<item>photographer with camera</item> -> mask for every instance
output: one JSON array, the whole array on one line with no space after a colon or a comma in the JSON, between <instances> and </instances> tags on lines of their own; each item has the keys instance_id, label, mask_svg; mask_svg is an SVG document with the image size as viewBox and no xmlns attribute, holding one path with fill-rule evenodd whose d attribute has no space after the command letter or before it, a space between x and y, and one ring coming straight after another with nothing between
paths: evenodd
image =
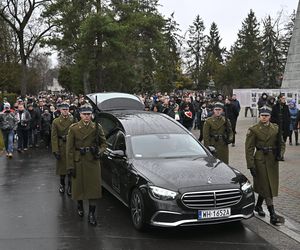
<instances>
[{"instance_id":1,"label":"photographer with camera","mask_svg":"<svg viewBox=\"0 0 300 250\"><path fill-rule=\"evenodd\" d=\"M3 109L3 110L0 114L0 126L2 133L6 151L6 156L10 158L12 158L13 154L13 146L14 130L17 125L18 120L17 119L14 113L10 108L11 108L9 103L5 103Z\"/></svg>"},{"instance_id":2,"label":"photographer with camera","mask_svg":"<svg viewBox=\"0 0 300 250\"><path fill-rule=\"evenodd\" d=\"M30 124L31 117L29 112L25 109L24 104L20 103L18 104L18 108L16 112L16 117L18 121L17 129L18 141L18 147L17 149L20 153L24 151L28 150L28 136L29 132Z\"/></svg>"}]
</instances>

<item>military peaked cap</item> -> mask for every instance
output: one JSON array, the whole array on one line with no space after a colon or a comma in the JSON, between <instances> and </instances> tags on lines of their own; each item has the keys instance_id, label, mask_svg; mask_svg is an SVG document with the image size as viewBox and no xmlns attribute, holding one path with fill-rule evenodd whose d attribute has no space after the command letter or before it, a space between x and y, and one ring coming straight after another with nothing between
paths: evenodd
<instances>
[{"instance_id":1,"label":"military peaked cap","mask_svg":"<svg viewBox=\"0 0 300 250\"><path fill-rule=\"evenodd\" d=\"M266 106L264 106L260 108L259 111L259 115L271 115L272 109L273 108Z\"/></svg>"},{"instance_id":2,"label":"military peaked cap","mask_svg":"<svg viewBox=\"0 0 300 250\"><path fill-rule=\"evenodd\" d=\"M92 113L93 110L91 105L89 104L85 104L81 106L80 105L79 112L82 113Z\"/></svg>"},{"instance_id":3,"label":"military peaked cap","mask_svg":"<svg viewBox=\"0 0 300 250\"><path fill-rule=\"evenodd\" d=\"M59 105L59 109L69 109L70 107L68 103L64 102Z\"/></svg>"},{"instance_id":4,"label":"military peaked cap","mask_svg":"<svg viewBox=\"0 0 300 250\"><path fill-rule=\"evenodd\" d=\"M225 109L224 108L224 104L220 102L216 102L214 105L214 109L217 108Z\"/></svg>"}]
</instances>

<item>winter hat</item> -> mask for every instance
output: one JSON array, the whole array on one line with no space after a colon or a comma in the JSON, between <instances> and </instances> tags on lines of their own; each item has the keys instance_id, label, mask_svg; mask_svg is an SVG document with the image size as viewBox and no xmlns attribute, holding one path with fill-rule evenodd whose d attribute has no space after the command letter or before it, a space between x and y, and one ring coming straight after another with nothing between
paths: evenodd
<instances>
[{"instance_id":1,"label":"winter hat","mask_svg":"<svg viewBox=\"0 0 300 250\"><path fill-rule=\"evenodd\" d=\"M10 109L11 107L10 103L6 102L4 105L4 109Z\"/></svg>"}]
</instances>

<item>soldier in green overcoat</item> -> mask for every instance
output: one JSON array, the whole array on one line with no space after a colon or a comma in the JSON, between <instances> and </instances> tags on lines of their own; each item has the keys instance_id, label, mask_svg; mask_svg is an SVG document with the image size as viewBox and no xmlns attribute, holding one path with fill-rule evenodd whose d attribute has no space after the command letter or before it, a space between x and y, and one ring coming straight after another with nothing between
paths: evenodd
<instances>
[{"instance_id":1,"label":"soldier in green overcoat","mask_svg":"<svg viewBox=\"0 0 300 250\"><path fill-rule=\"evenodd\" d=\"M76 121L74 117L69 113L69 103L62 103L59 107L61 115L53 120L51 132L51 137L52 151L56 159L56 174L60 176L60 183L59 192L64 195L65 189L65 178L67 174L66 149L66 144L67 134L71 125ZM67 194L71 197L71 178L69 175L68 178Z\"/></svg>"},{"instance_id":2,"label":"soldier in green overcoat","mask_svg":"<svg viewBox=\"0 0 300 250\"><path fill-rule=\"evenodd\" d=\"M96 124L91 121L92 107L88 104L80 106L80 116L81 120L70 127L67 139L67 167L71 175L73 176L72 181L72 198L78 202L78 213L81 218L84 214L83 205L83 200L89 200L89 207L88 222L92 225L96 225L97 223L95 216L96 204L96 200L102 197L101 182L101 177L100 156L106 148L106 139L104 133L100 124Z\"/></svg>"},{"instance_id":3,"label":"soldier in green overcoat","mask_svg":"<svg viewBox=\"0 0 300 250\"><path fill-rule=\"evenodd\" d=\"M284 151L285 145L277 125L269 122L272 111L270 107L265 106L259 109L259 123L249 128L246 138L245 146L245 150L247 165L247 167L250 171L253 177L254 191L259 194L255 208L255 210L259 216L265 217L265 214L262 208L263 201L265 200L270 214L270 222L275 225L277 225L284 222L283 217L277 215L274 210L273 201L273 197L278 196L279 180L279 167L278 160L280 160Z\"/></svg>"},{"instance_id":4,"label":"soldier in green overcoat","mask_svg":"<svg viewBox=\"0 0 300 250\"><path fill-rule=\"evenodd\" d=\"M226 117L222 115L224 111L224 104L217 102L214 106L213 111L213 115L206 120L204 124L203 131L203 135L204 143L205 147L212 146L217 150L215 156L222 161L227 164L229 163L229 153L228 144L232 143L233 137L233 133L230 122Z\"/></svg>"}]
</instances>

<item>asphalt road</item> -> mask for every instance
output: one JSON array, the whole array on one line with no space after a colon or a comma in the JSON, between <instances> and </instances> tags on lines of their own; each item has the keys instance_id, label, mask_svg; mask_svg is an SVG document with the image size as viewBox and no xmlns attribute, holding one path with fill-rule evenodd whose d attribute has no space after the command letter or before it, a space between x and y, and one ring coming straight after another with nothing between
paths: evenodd
<instances>
[{"instance_id":1,"label":"asphalt road","mask_svg":"<svg viewBox=\"0 0 300 250\"><path fill-rule=\"evenodd\" d=\"M299 244L255 217L242 223L227 224L214 226L204 226L189 228L179 228L173 229L151 228L143 233L138 232L132 227L129 217L129 210L105 190L103 199L98 204L97 209L98 227L92 227L88 225L86 216L82 219L76 215L76 203L65 195L61 196L58 192L58 177L54 175L55 171L55 162L49 151L41 149L30 150L23 154L15 153L15 157L10 160L0 156L0 250L19 249L41 250L54 249L106 249L110 250L120 249L129 250L168 249L172 250L183 249L216 249L229 250L240 249L246 250L255 249L300 249ZM87 212L87 203L84 208Z\"/></svg>"}]
</instances>

